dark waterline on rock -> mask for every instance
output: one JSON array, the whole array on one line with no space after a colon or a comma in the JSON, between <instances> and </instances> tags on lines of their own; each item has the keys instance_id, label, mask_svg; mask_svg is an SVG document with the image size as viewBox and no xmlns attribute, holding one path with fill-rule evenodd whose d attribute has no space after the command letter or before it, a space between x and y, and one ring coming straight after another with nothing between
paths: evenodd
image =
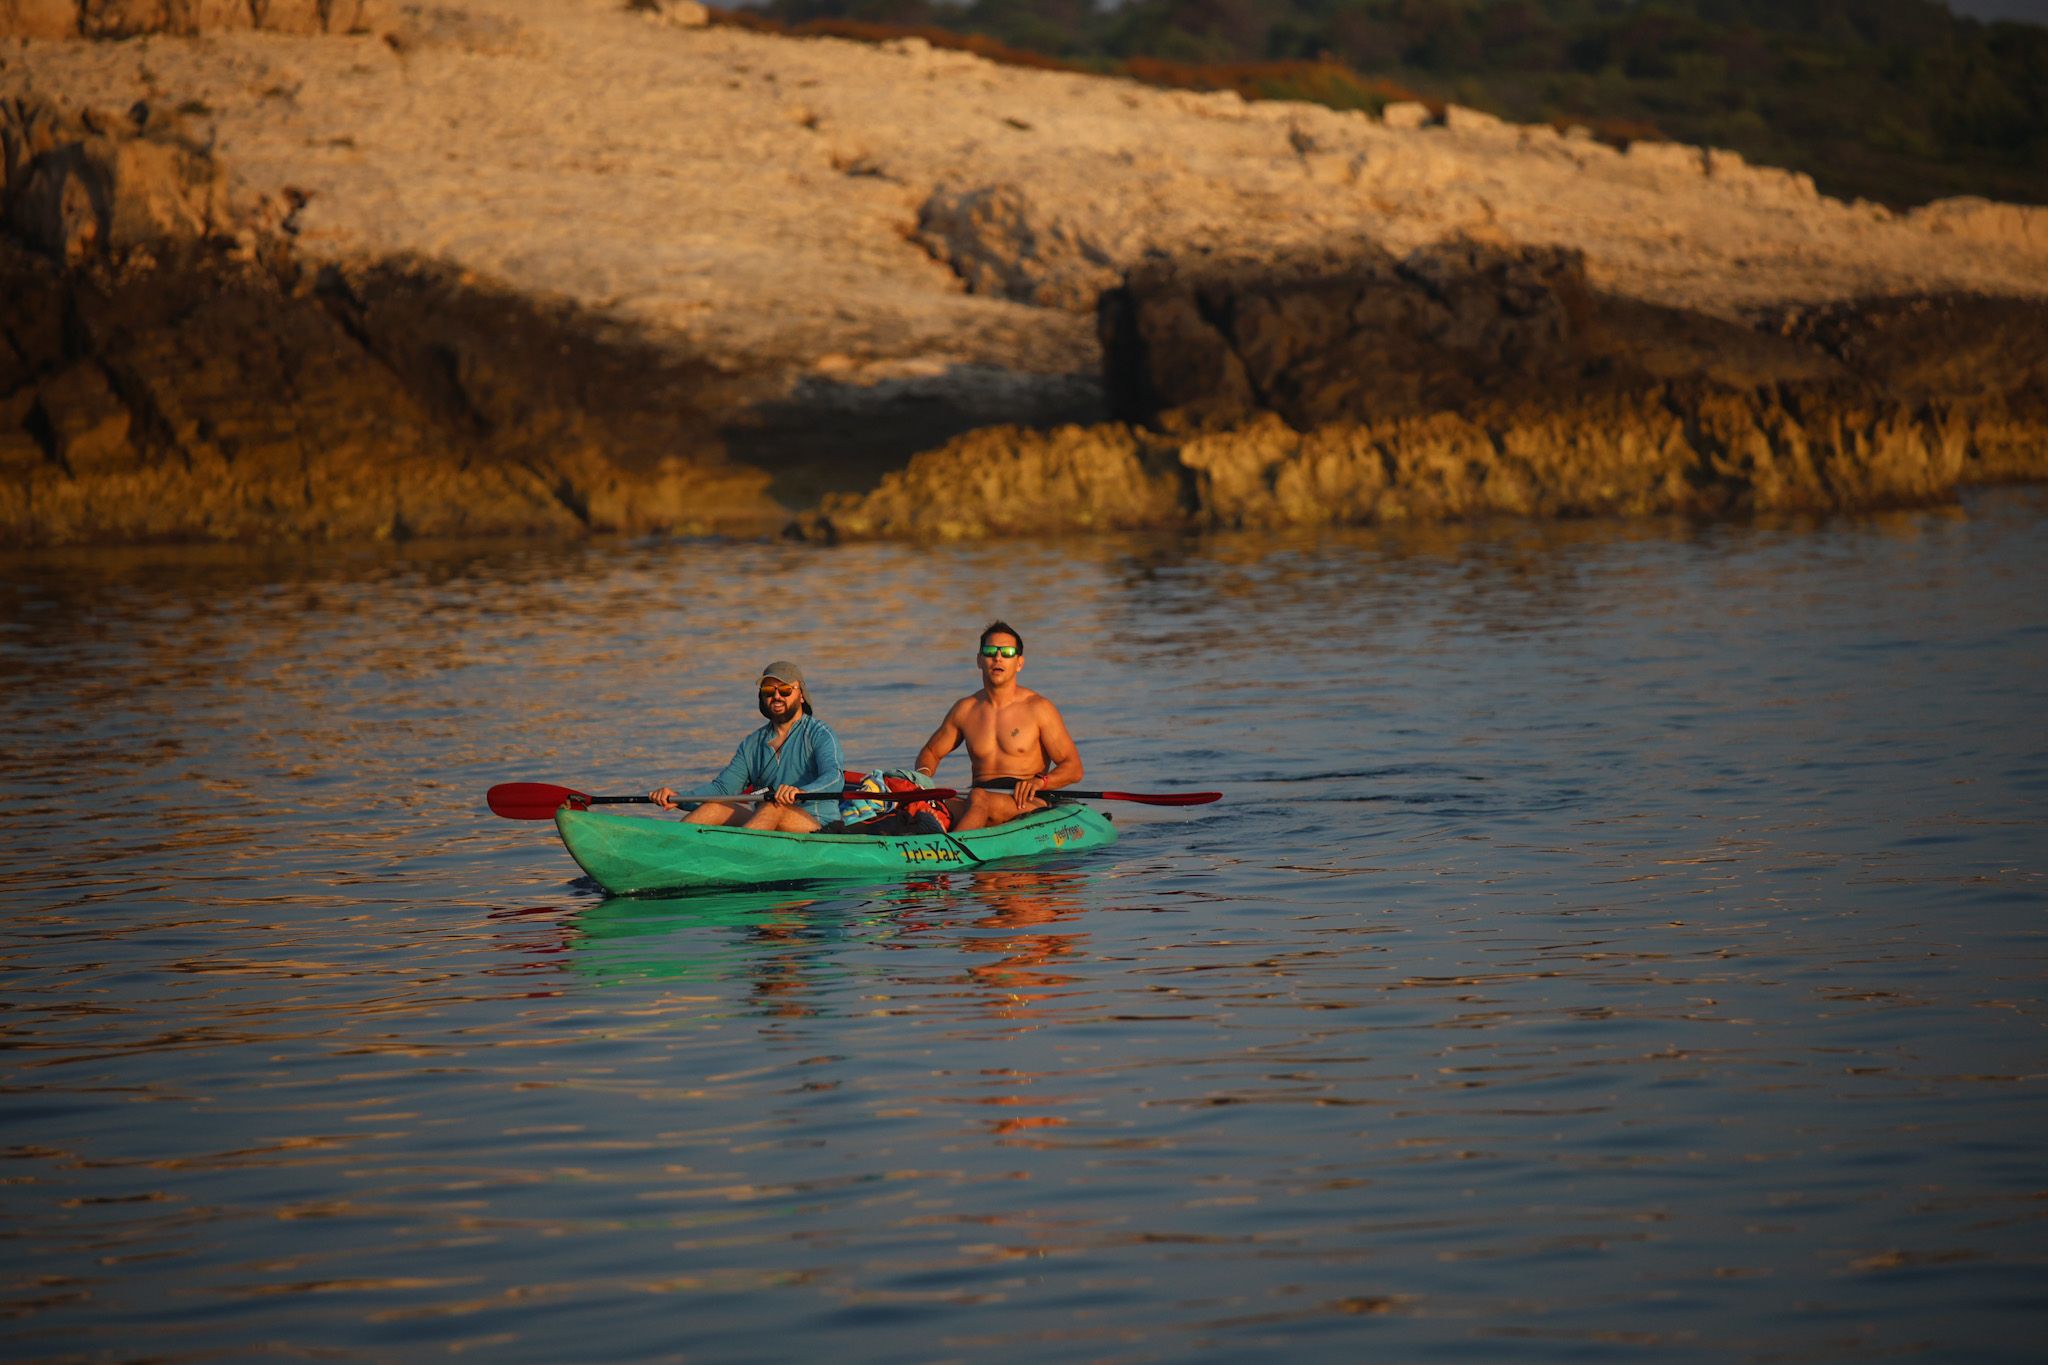
<instances>
[{"instance_id":1,"label":"dark waterline on rock","mask_svg":"<svg viewBox=\"0 0 2048 1365\"><path fill-rule=\"evenodd\" d=\"M2042 1327L2043 1072L2048 494L1970 493L1959 508L1777 525L1571 524L1081 540L926 549L669 543L10 557L0 600L0 795L10 871L0 896L11 1350L30 1357L471 1351L495 1359L934 1359L994 1350L1036 1358L1150 1360L1285 1351L1321 1358L2030 1359ZM713 770L751 717L747 688L766 657L799 657L856 764L902 762L971 677L972 634L999 613L1027 632L1029 681L1062 702L1098 786L1223 788L1227 802L1187 814L1118 808L1124 838L1108 854L906 884L607 901L579 878L546 827L492 820L480 793L509 778L624 792Z\"/></svg>"}]
</instances>

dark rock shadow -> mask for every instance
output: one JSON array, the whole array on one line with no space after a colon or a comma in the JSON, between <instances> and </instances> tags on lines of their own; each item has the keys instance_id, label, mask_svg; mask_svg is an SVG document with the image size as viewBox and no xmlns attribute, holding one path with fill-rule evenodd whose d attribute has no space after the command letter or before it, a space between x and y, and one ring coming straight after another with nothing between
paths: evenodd
<instances>
[{"instance_id":1,"label":"dark rock shadow","mask_svg":"<svg viewBox=\"0 0 2048 1365\"><path fill-rule=\"evenodd\" d=\"M787 395L747 407L718 430L732 459L769 472L771 495L794 510L809 507L829 493L865 491L916 455L981 427L1011 425L1044 429L1110 420L1099 374L1033 374L987 366L955 364L929 374L864 383L807 375Z\"/></svg>"}]
</instances>

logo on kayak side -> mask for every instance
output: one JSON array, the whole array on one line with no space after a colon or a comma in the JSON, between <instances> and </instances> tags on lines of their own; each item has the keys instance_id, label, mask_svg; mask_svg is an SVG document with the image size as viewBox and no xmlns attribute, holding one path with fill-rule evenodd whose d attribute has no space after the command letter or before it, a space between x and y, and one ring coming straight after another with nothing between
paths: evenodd
<instances>
[{"instance_id":1,"label":"logo on kayak side","mask_svg":"<svg viewBox=\"0 0 2048 1365\"><path fill-rule=\"evenodd\" d=\"M923 846L901 845L898 850L907 864L957 864L964 861L960 851L950 846Z\"/></svg>"},{"instance_id":2,"label":"logo on kayak side","mask_svg":"<svg viewBox=\"0 0 2048 1365\"><path fill-rule=\"evenodd\" d=\"M1083 829L1079 824L1053 830L1052 837L1055 847L1062 847L1069 841L1081 838L1084 833Z\"/></svg>"}]
</instances>

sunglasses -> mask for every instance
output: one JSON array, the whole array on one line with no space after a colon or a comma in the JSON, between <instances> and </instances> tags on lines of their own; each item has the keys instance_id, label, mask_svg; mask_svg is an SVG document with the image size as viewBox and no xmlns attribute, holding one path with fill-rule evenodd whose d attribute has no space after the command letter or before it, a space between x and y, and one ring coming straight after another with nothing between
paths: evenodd
<instances>
[{"instance_id":1,"label":"sunglasses","mask_svg":"<svg viewBox=\"0 0 2048 1365\"><path fill-rule=\"evenodd\" d=\"M758 692L761 699L773 698L786 701L793 698L797 694L798 688L794 685L781 687L761 687Z\"/></svg>"},{"instance_id":2,"label":"sunglasses","mask_svg":"<svg viewBox=\"0 0 2048 1365\"><path fill-rule=\"evenodd\" d=\"M998 658L1009 659L1017 657L1021 652L1020 647L1015 645L990 645L979 646L979 655L983 658Z\"/></svg>"}]
</instances>

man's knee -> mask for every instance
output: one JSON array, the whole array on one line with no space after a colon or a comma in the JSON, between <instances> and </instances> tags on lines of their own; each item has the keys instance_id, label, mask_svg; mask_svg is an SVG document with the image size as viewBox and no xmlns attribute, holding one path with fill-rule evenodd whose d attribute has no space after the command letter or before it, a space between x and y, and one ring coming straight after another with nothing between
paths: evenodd
<instances>
[{"instance_id":1,"label":"man's knee","mask_svg":"<svg viewBox=\"0 0 2048 1365\"><path fill-rule=\"evenodd\" d=\"M955 828L975 829L998 825L1016 817L1020 812L1016 802L1009 793L978 789L973 792L969 806L961 820L957 822Z\"/></svg>"},{"instance_id":2,"label":"man's knee","mask_svg":"<svg viewBox=\"0 0 2048 1365\"><path fill-rule=\"evenodd\" d=\"M822 828L808 812L793 808L768 803L763 805L747 822L747 828L780 832L810 833Z\"/></svg>"}]
</instances>

